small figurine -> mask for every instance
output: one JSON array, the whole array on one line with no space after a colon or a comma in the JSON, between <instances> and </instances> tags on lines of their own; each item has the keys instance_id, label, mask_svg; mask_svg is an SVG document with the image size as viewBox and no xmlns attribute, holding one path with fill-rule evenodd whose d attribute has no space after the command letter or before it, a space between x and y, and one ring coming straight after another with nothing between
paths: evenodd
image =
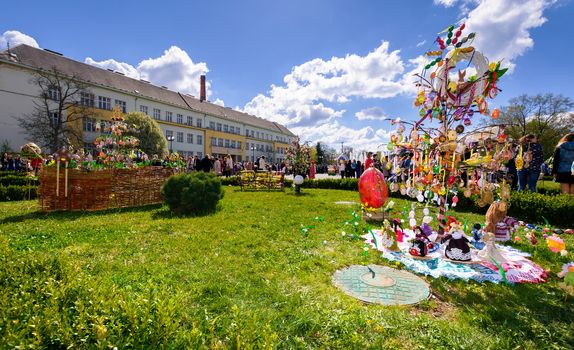
<instances>
[{"instance_id":1,"label":"small figurine","mask_svg":"<svg viewBox=\"0 0 574 350\"><path fill-rule=\"evenodd\" d=\"M484 234L483 239L485 243L484 249L479 252L478 255L482 260L489 262L493 259L498 263L501 264L507 261L507 260L496 246L495 241L495 236L492 232L488 232Z\"/></svg>"},{"instance_id":2,"label":"small figurine","mask_svg":"<svg viewBox=\"0 0 574 350\"><path fill-rule=\"evenodd\" d=\"M394 219L393 222L393 226L397 239L398 242L403 242L403 230L402 225L399 220L400 219Z\"/></svg>"},{"instance_id":3,"label":"small figurine","mask_svg":"<svg viewBox=\"0 0 574 350\"><path fill-rule=\"evenodd\" d=\"M473 225L471 232L472 234L472 238L471 243L476 249L481 250L484 248L485 244L482 240L483 234L481 228L482 230L481 224L477 223Z\"/></svg>"},{"instance_id":4,"label":"small figurine","mask_svg":"<svg viewBox=\"0 0 574 350\"><path fill-rule=\"evenodd\" d=\"M430 242L426 235L423 233L417 233L410 249L409 250L409 254L416 257L425 257L428 253L428 245ZM418 228L420 232L420 227L416 227Z\"/></svg>"},{"instance_id":5,"label":"small figurine","mask_svg":"<svg viewBox=\"0 0 574 350\"><path fill-rule=\"evenodd\" d=\"M457 224L453 224L448 234L443 237L443 243L447 241L449 242L445 250L445 256L450 259L456 261L461 261L466 262L471 260L471 254L468 239L464 236L463 231Z\"/></svg>"}]
</instances>

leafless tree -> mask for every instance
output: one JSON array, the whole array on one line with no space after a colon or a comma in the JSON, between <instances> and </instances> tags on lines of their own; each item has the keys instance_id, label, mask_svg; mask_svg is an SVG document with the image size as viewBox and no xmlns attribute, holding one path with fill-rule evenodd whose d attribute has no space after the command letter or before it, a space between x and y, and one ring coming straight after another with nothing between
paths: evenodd
<instances>
[{"instance_id":1,"label":"leafless tree","mask_svg":"<svg viewBox=\"0 0 574 350\"><path fill-rule=\"evenodd\" d=\"M82 120L87 108L93 107L93 96L76 76L67 76L53 67L51 70L36 72L30 83L38 87L39 91L38 97L34 101L34 112L17 118L19 125L32 140L52 152L56 152L64 146L68 146L72 144L82 144ZM82 98L87 96L92 96L92 98Z\"/></svg>"},{"instance_id":2,"label":"leafless tree","mask_svg":"<svg viewBox=\"0 0 574 350\"><path fill-rule=\"evenodd\" d=\"M502 108L502 112L499 119L492 120L488 119L485 123L502 125L506 125L508 134L516 139L530 133L537 135L540 143L542 144L545 154L550 154L556 143L564 134L574 131L574 102L568 97L549 93L531 96L527 95L521 95L510 100L508 106Z\"/></svg>"}]
</instances>

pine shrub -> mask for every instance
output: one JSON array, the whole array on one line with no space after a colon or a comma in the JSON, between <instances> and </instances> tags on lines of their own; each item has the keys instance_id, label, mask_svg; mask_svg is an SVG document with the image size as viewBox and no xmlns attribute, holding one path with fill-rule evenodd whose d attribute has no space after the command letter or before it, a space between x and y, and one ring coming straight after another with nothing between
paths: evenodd
<instances>
[{"instance_id":1,"label":"pine shrub","mask_svg":"<svg viewBox=\"0 0 574 350\"><path fill-rule=\"evenodd\" d=\"M215 211L217 207L219 200L223 198L224 193L222 188L220 179L214 173L197 172L174 175L170 177L162 187L161 193L170 210L179 215L192 215L203 214Z\"/></svg>"}]
</instances>

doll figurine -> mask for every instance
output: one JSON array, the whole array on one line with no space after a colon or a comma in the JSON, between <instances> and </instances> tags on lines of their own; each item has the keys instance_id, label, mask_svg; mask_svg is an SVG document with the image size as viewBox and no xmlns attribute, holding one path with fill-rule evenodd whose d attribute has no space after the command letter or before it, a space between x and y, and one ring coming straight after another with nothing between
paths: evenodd
<instances>
[{"instance_id":1,"label":"doll figurine","mask_svg":"<svg viewBox=\"0 0 574 350\"><path fill-rule=\"evenodd\" d=\"M472 238L471 243L476 249L481 250L484 248L485 244L482 240L483 235L481 231L482 227L479 223L475 223L477 224L474 224L471 231L472 235Z\"/></svg>"},{"instance_id":2,"label":"doll figurine","mask_svg":"<svg viewBox=\"0 0 574 350\"><path fill-rule=\"evenodd\" d=\"M428 244L432 244L426 235L421 231L420 226L416 228L420 231L416 235L411 247L409 250L409 254L413 256L420 257L425 257L428 253Z\"/></svg>"},{"instance_id":3,"label":"doll figurine","mask_svg":"<svg viewBox=\"0 0 574 350\"><path fill-rule=\"evenodd\" d=\"M445 256L450 260L467 262L471 260L471 254L468 239L464 235L462 230L457 224L452 225L449 233L443 237L443 243L448 241L445 251Z\"/></svg>"}]
</instances>

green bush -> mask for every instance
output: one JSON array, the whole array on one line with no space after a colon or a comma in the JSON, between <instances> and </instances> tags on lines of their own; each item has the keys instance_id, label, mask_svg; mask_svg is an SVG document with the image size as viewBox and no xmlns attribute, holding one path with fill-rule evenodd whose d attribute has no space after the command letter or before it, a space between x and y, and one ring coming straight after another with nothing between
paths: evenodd
<instances>
[{"instance_id":1,"label":"green bush","mask_svg":"<svg viewBox=\"0 0 574 350\"><path fill-rule=\"evenodd\" d=\"M37 198L38 186L33 185L27 186L29 185L20 186L16 185L12 185L6 186L0 185L0 201L13 201L33 199Z\"/></svg>"},{"instance_id":2,"label":"green bush","mask_svg":"<svg viewBox=\"0 0 574 350\"><path fill-rule=\"evenodd\" d=\"M23 186L24 185L39 185L39 181L37 177L29 177L21 175L6 175L8 176L4 176L0 177L0 185L6 186L13 185Z\"/></svg>"},{"instance_id":3,"label":"green bush","mask_svg":"<svg viewBox=\"0 0 574 350\"><path fill-rule=\"evenodd\" d=\"M214 173L194 172L171 176L162 187L161 193L166 203L173 212L180 215L201 214L215 211L219 200L223 197L224 193L221 187L221 181Z\"/></svg>"},{"instance_id":4,"label":"green bush","mask_svg":"<svg viewBox=\"0 0 574 350\"><path fill-rule=\"evenodd\" d=\"M540 223L544 221L543 217L553 224L563 227L569 227L574 226L574 197L566 194L552 195L544 195L539 193L521 192L512 192L511 205L509 209L508 214L526 222Z\"/></svg>"}]
</instances>

